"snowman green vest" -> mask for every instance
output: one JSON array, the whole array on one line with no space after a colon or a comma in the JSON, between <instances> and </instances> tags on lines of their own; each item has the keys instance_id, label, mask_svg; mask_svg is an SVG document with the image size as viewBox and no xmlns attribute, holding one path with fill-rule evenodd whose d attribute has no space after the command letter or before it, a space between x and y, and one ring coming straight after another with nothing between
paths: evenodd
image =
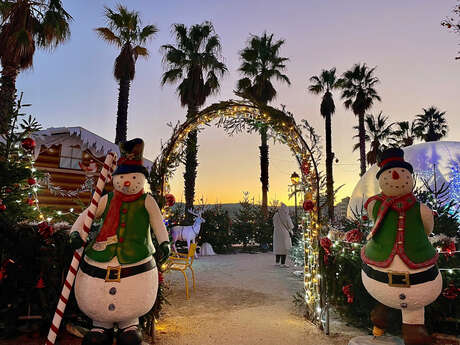
<instances>
[{"instance_id":1,"label":"snowman green vest","mask_svg":"<svg viewBox=\"0 0 460 345\"><path fill-rule=\"evenodd\" d=\"M128 202L122 202L119 213L118 224L116 235L104 242L97 242L97 237L88 245L85 251L85 255L94 260L100 262L108 262L116 255L120 264L130 264L138 262L153 254L155 250L151 240L149 219L149 215L145 207L145 199L148 194L142 194L136 200ZM111 191L108 195L107 205L102 217L104 224L114 194Z\"/></svg>"},{"instance_id":2,"label":"snowman green vest","mask_svg":"<svg viewBox=\"0 0 460 345\"><path fill-rule=\"evenodd\" d=\"M420 203L416 201L415 197L412 193L399 197L387 197L381 194L369 198L366 203L365 208L372 200L376 201L372 211L373 217L376 221L371 233L372 238L361 251L361 256L363 261L368 264L384 268L390 265L395 255L399 256L409 268L414 269L426 267L434 264L437 260L439 255L426 236L420 212Z\"/></svg>"}]
</instances>

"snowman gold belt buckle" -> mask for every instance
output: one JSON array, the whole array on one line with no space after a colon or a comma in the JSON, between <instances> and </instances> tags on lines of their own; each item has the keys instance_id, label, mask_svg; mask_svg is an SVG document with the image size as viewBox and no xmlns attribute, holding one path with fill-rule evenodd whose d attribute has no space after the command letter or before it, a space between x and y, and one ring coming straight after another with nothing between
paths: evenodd
<instances>
[{"instance_id":1,"label":"snowman gold belt buckle","mask_svg":"<svg viewBox=\"0 0 460 345\"><path fill-rule=\"evenodd\" d=\"M121 266L108 266L107 269L106 277L105 278L105 282L120 282L121 278ZM111 275L112 271L115 276L115 278L111 278Z\"/></svg>"},{"instance_id":2,"label":"snowman gold belt buckle","mask_svg":"<svg viewBox=\"0 0 460 345\"><path fill-rule=\"evenodd\" d=\"M399 287L410 288L410 280L409 273L407 272L401 272L389 271L388 273L387 271L388 277L388 285L392 287ZM400 281L403 283L396 282L394 281L396 280ZM400 277L403 276L405 277ZM396 278L398 279L393 279Z\"/></svg>"}]
</instances>

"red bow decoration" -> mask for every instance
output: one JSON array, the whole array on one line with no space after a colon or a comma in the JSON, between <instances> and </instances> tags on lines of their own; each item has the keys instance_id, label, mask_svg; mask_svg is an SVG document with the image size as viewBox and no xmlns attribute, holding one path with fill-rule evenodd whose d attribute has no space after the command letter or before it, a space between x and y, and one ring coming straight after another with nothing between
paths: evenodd
<instances>
[{"instance_id":1,"label":"red bow decoration","mask_svg":"<svg viewBox=\"0 0 460 345\"><path fill-rule=\"evenodd\" d=\"M345 236L345 240L348 242L354 243L358 243L362 241L363 235L363 233L357 229L353 229L346 232Z\"/></svg>"},{"instance_id":2,"label":"red bow decoration","mask_svg":"<svg viewBox=\"0 0 460 345\"><path fill-rule=\"evenodd\" d=\"M323 258L325 264L328 264L329 257L331 254L330 249L332 245L332 241L327 237L324 237L320 239L320 244L322 248L323 248L325 252L325 256Z\"/></svg>"},{"instance_id":3,"label":"red bow decoration","mask_svg":"<svg viewBox=\"0 0 460 345\"><path fill-rule=\"evenodd\" d=\"M447 252L443 254L447 257L450 257L454 255L456 250L456 246L454 242L454 241L451 240L448 244L443 246L442 251L445 252Z\"/></svg>"},{"instance_id":4,"label":"red bow decoration","mask_svg":"<svg viewBox=\"0 0 460 345\"><path fill-rule=\"evenodd\" d=\"M172 207L175 203L175 198L173 194L166 194L165 196L166 204L168 207Z\"/></svg>"},{"instance_id":5,"label":"red bow decoration","mask_svg":"<svg viewBox=\"0 0 460 345\"><path fill-rule=\"evenodd\" d=\"M342 287L343 294L344 293L346 295L347 299L347 303L353 303L354 299L354 296L352 290L352 284L349 284Z\"/></svg>"},{"instance_id":6,"label":"red bow decoration","mask_svg":"<svg viewBox=\"0 0 460 345\"><path fill-rule=\"evenodd\" d=\"M47 239L52 236L54 232L54 228L49 223L45 222L42 222L38 224L38 231L41 236L45 239Z\"/></svg>"},{"instance_id":7,"label":"red bow decoration","mask_svg":"<svg viewBox=\"0 0 460 345\"><path fill-rule=\"evenodd\" d=\"M450 283L447 288L444 289L442 293L443 296L448 299L452 300L456 299L460 291L460 288L458 288L452 283Z\"/></svg>"},{"instance_id":8,"label":"red bow decoration","mask_svg":"<svg viewBox=\"0 0 460 345\"><path fill-rule=\"evenodd\" d=\"M35 287L39 289L41 289L45 287L44 281L42 277L40 277Z\"/></svg>"},{"instance_id":9,"label":"red bow decoration","mask_svg":"<svg viewBox=\"0 0 460 345\"><path fill-rule=\"evenodd\" d=\"M302 163L301 168L301 170L304 175L308 175L310 171L310 163L306 160L305 159Z\"/></svg>"}]
</instances>

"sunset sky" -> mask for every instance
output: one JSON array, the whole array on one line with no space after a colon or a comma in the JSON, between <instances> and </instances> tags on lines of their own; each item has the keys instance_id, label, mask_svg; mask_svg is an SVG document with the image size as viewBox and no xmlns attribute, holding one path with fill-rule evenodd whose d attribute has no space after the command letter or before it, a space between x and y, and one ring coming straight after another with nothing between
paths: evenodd
<instances>
[{"instance_id":1,"label":"sunset sky","mask_svg":"<svg viewBox=\"0 0 460 345\"><path fill-rule=\"evenodd\" d=\"M457 1L409 0L370 1L366 0L293 0L173 1L132 0L128 1L63 0L64 7L73 17L70 40L53 52L38 52L35 56L33 69L20 74L17 85L18 91L24 91L24 102L32 104L30 111L44 127L81 126L113 142L115 135L118 87L113 77L113 62L119 52L98 38L93 29L104 25L103 6L114 7L118 2L140 12L144 24L154 24L161 30L147 46L150 52L149 60L139 59L136 65L136 76L132 85L128 113L128 138L141 137L146 143L144 155L153 160L159 153L161 141L167 141L172 130L166 124L184 120L186 109L180 107L174 86L161 87L160 80L163 70L159 48L162 44L173 43L171 23L191 25L210 19L221 39L223 56L229 72L223 79L220 93L208 99L205 105L235 97L233 91L240 76L237 70L240 64L239 52L245 45L250 34L260 34L265 30L287 41L281 50L281 55L289 58L286 73L291 80L292 86L275 84L279 94L272 105L279 108L282 103L294 114L297 122L306 119L324 136L324 122L319 113L320 97L307 93L308 78L334 66L341 75L355 63L366 62L370 67L377 66L375 74L380 80L377 90L383 100L370 110L375 114L381 111L393 121L411 120L425 108L434 105L447 114L449 133L445 140L460 141L460 61L453 60L459 49L460 38L440 25L441 20L450 13ZM202 131L199 137L199 162L196 199L204 198L205 202L238 202L247 190L257 203L261 199L258 149L260 136L244 134L229 138L222 130L211 126ZM337 199L350 195L359 178L358 152L352 152L355 118L351 111L346 111L337 92L334 96L336 109L332 124L333 149L339 161L334 167L335 186L344 185ZM291 172L299 170L287 146L270 144L270 200L278 200L293 204L293 200L287 200ZM170 184L177 200L183 200L183 169L179 169Z\"/></svg>"}]
</instances>

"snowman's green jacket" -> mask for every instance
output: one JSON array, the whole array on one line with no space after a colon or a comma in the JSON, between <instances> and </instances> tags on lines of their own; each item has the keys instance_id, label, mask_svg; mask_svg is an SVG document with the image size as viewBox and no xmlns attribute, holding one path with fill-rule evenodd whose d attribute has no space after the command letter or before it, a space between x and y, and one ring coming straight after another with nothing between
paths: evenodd
<instances>
[{"instance_id":1,"label":"snowman's green jacket","mask_svg":"<svg viewBox=\"0 0 460 345\"><path fill-rule=\"evenodd\" d=\"M149 215L145 207L145 200L147 193L136 200L131 202L123 202L120 208L119 223L117 230L117 238L118 242L107 245L105 249L100 251L94 249L95 239L87 246L85 253L88 257L98 262L108 262L116 255L120 264L130 264L138 262L153 254L155 251L151 238L150 229ZM113 194L111 191L108 195L107 204L102 217L104 223Z\"/></svg>"},{"instance_id":2,"label":"snowman's green jacket","mask_svg":"<svg viewBox=\"0 0 460 345\"><path fill-rule=\"evenodd\" d=\"M406 210L404 215L405 219L403 230L398 232L398 217L401 215L393 209L389 209L384 218L378 230L362 250L361 255L362 259L365 263L379 267L388 267L397 253L400 257L409 268L414 269L422 268L432 265L437 261L438 255L436 250L429 241L424 229L420 211L420 203L416 201L413 206ZM376 217L383 201L377 199L372 211L374 220Z\"/></svg>"}]
</instances>

